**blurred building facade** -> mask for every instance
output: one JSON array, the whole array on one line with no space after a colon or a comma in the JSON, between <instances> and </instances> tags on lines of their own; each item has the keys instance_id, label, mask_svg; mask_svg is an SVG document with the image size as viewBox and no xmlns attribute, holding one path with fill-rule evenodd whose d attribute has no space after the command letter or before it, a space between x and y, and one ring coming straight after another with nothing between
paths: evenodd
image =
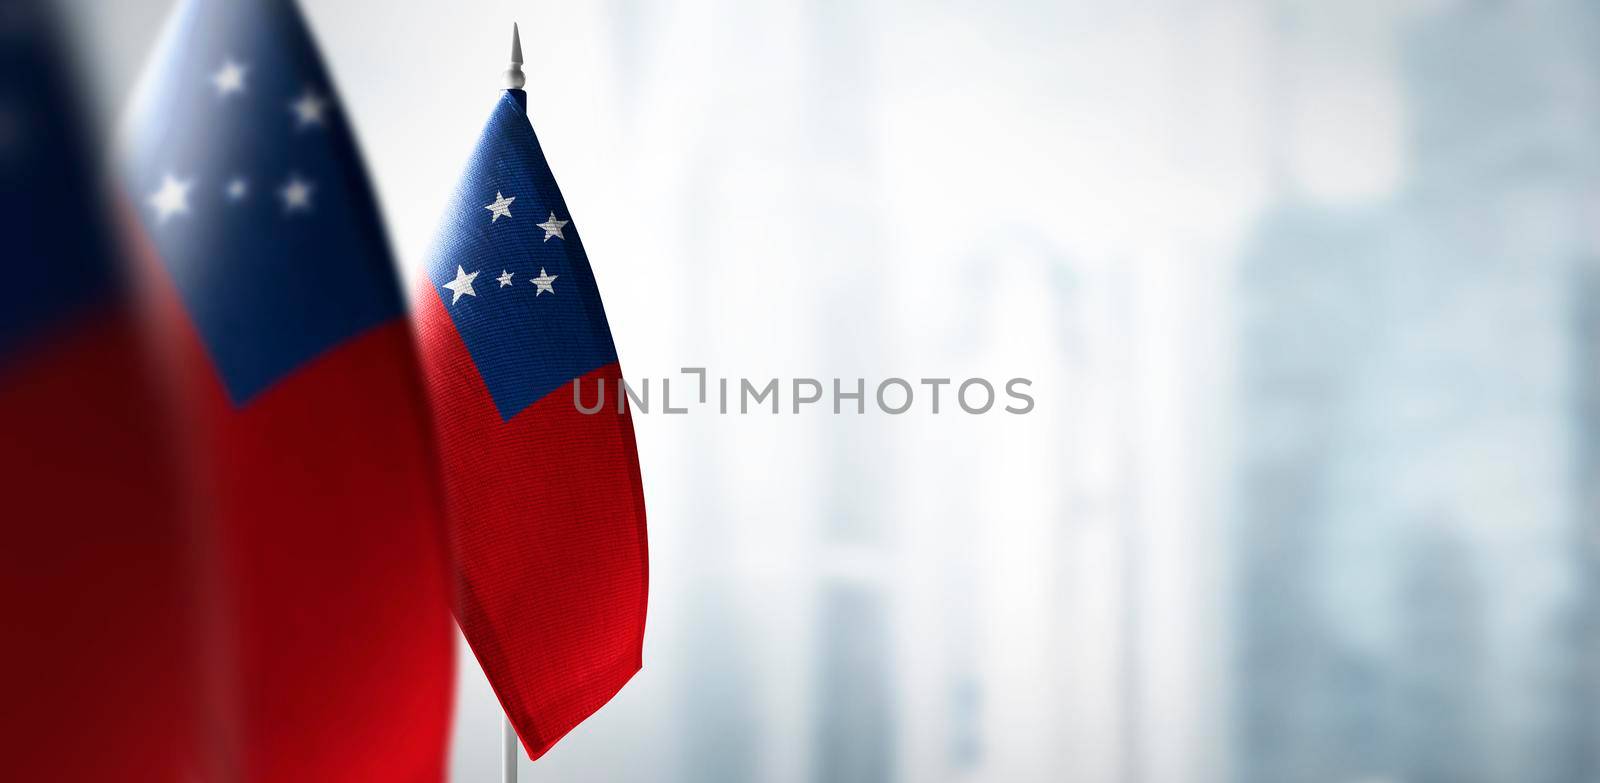
<instances>
[{"instance_id":1,"label":"blurred building facade","mask_svg":"<svg viewBox=\"0 0 1600 783\"><path fill-rule=\"evenodd\" d=\"M1420 10L1396 36L1408 129L1407 166L1397 193L1374 203L1331 207L1309 202L1289 186L1255 232L1239 268L1234 692L1236 770L1244 781L1581 781L1592 779L1593 712L1573 706L1593 699L1594 605L1591 400L1596 338L1591 312L1597 183L1597 33L1594 9L1579 2L1460 2Z\"/></svg>"}]
</instances>

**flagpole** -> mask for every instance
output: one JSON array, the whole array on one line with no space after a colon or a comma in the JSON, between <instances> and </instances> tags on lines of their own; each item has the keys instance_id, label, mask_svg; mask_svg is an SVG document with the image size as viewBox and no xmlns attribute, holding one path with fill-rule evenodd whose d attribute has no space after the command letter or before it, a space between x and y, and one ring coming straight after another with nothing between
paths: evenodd
<instances>
[{"instance_id":1,"label":"flagpole","mask_svg":"<svg viewBox=\"0 0 1600 783\"><path fill-rule=\"evenodd\" d=\"M501 767L501 783L517 783L518 773L519 739L510 721L508 716L502 715L502 724L501 748L502 752Z\"/></svg>"},{"instance_id":2,"label":"flagpole","mask_svg":"<svg viewBox=\"0 0 1600 783\"><path fill-rule=\"evenodd\" d=\"M508 715L502 714L501 748L501 783L518 783L518 762L520 741ZM523 88L526 80L522 70L523 58L518 27L514 22L511 54L508 67L503 76L505 89L518 90Z\"/></svg>"},{"instance_id":3,"label":"flagpole","mask_svg":"<svg viewBox=\"0 0 1600 783\"><path fill-rule=\"evenodd\" d=\"M523 58L518 27L514 22L513 29L512 49L509 67L504 73L504 89L522 90L526 80L522 70Z\"/></svg>"}]
</instances>

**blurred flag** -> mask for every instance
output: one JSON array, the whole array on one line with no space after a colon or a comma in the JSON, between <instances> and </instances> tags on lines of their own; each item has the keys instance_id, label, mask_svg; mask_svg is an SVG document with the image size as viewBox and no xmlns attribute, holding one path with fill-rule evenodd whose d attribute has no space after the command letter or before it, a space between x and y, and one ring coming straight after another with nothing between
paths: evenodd
<instances>
[{"instance_id":1,"label":"blurred flag","mask_svg":"<svg viewBox=\"0 0 1600 783\"><path fill-rule=\"evenodd\" d=\"M206 691L198 662L200 636L195 528L184 512L158 388L137 326L105 196L107 180L68 57L44 0L9 0L0 7L0 221L6 244L0 263L8 279L24 282L0 309L0 489L6 496L0 562L0 655L5 706L0 721L6 747L2 778L20 781L165 781L210 778L215 771L200 754L196 734Z\"/></svg>"},{"instance_id":2,"label":"blurred flag","mask_svg":"<svg viewBox=\"0 0 1600 783\"><path fill-rule=\"evenodd\" d=\"M647 594L647 555L644 502L631 418L613 404L590 416L574 405L573 382L580 378L589 401L602 378L615 391L620 367L598 290L578 232L526 116L526 92L506 90L494 108L448 210L417 309L423 354L443 467L461 627L530 755L536 758L611 698L640 667Z\"/></svg>"},{"instance_id":3,"label":"blurred flag","mask_svg":"<svg viewBox=\"0 0 1600 783\"><path fill-rule=\"evenodd\" d=\"M189 0L180 6L145 78L130 121L123 185L138 220L155 316L173 356L192 438L186 443L218 541L231 706L238 723L230 742L242 779L284 781L423 781L443 778L453 685L451 633L435 471L415 355L384 233L351 133L308 31L291 0Z\"/></svg>"}]
</instances>

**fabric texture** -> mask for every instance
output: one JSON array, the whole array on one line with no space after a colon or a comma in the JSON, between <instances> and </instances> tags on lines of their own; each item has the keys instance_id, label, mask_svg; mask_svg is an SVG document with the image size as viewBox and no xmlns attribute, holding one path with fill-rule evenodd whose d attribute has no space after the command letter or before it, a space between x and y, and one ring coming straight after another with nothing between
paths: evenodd
<instances>
[{"instance_id":1,"label":"fabric texture","mask_svg":"<svg viewBox=\"0 0 1600 783\"><path fill-rule=\"evenodd\" d=\"M148 291L145 307L169 359L171 381L187 423L181 445L197 508L208 523L219 637L211 651L224 688L217 742L229 758L230 778L247 781L442 781L446 772L454 680L454 653L436 467L417 361L392 260L370 186L331 82L296 6L288 0L188 0L177 11L131 118L123 180Z\"/></svg>"},{"instance_id":2,"label":"fabric texture","mask_svg":"<svg viewBox=\"0 0 1600 783\"><path fill-rule=\"evenodd\" d=\"M415 309L441 458L455 579L457 620L528 752L535 759L610 699L640 667L648 588L645 510L634 432L629 412L611 405L594 414L581 414L572 397L576 378L590 391L600 378L613 388L622 374L596 283L577 230L526 115L525 93L508 89L496 104L450 206Z\"/></svg>"}]
</instances>

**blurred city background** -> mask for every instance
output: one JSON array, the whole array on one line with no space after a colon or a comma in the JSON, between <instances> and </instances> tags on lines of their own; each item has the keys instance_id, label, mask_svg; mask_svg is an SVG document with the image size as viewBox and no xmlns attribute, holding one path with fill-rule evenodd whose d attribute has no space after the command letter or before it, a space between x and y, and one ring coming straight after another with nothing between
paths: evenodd
<instances>
[{"instance_id":1,"label":"blurred city background","mask_svg":"<svg viewBox=\"0 0 1600 783\"><path fill-rule=\"evenodd\" d=\"M1600 256L1600 10L1581 0L1137 0L1130 2L715 0L454 3L303 0L374 176L397 251L413 275L497 90L512 21L522 23L531 116L584 234L628 374L660 378L692 365L726 377L1032 377L1033 414L783 415L637 417L650 519L652 593L644 671L607 707L522 775L529 781L1083 781L1087 783L1530 783L1600 779ZM170 5L166 0L71 0L74 24L108 140ZM458 781L494 780L498 765L499 709L464 646L453 767Z\"/></svg>"}]
</instances>

